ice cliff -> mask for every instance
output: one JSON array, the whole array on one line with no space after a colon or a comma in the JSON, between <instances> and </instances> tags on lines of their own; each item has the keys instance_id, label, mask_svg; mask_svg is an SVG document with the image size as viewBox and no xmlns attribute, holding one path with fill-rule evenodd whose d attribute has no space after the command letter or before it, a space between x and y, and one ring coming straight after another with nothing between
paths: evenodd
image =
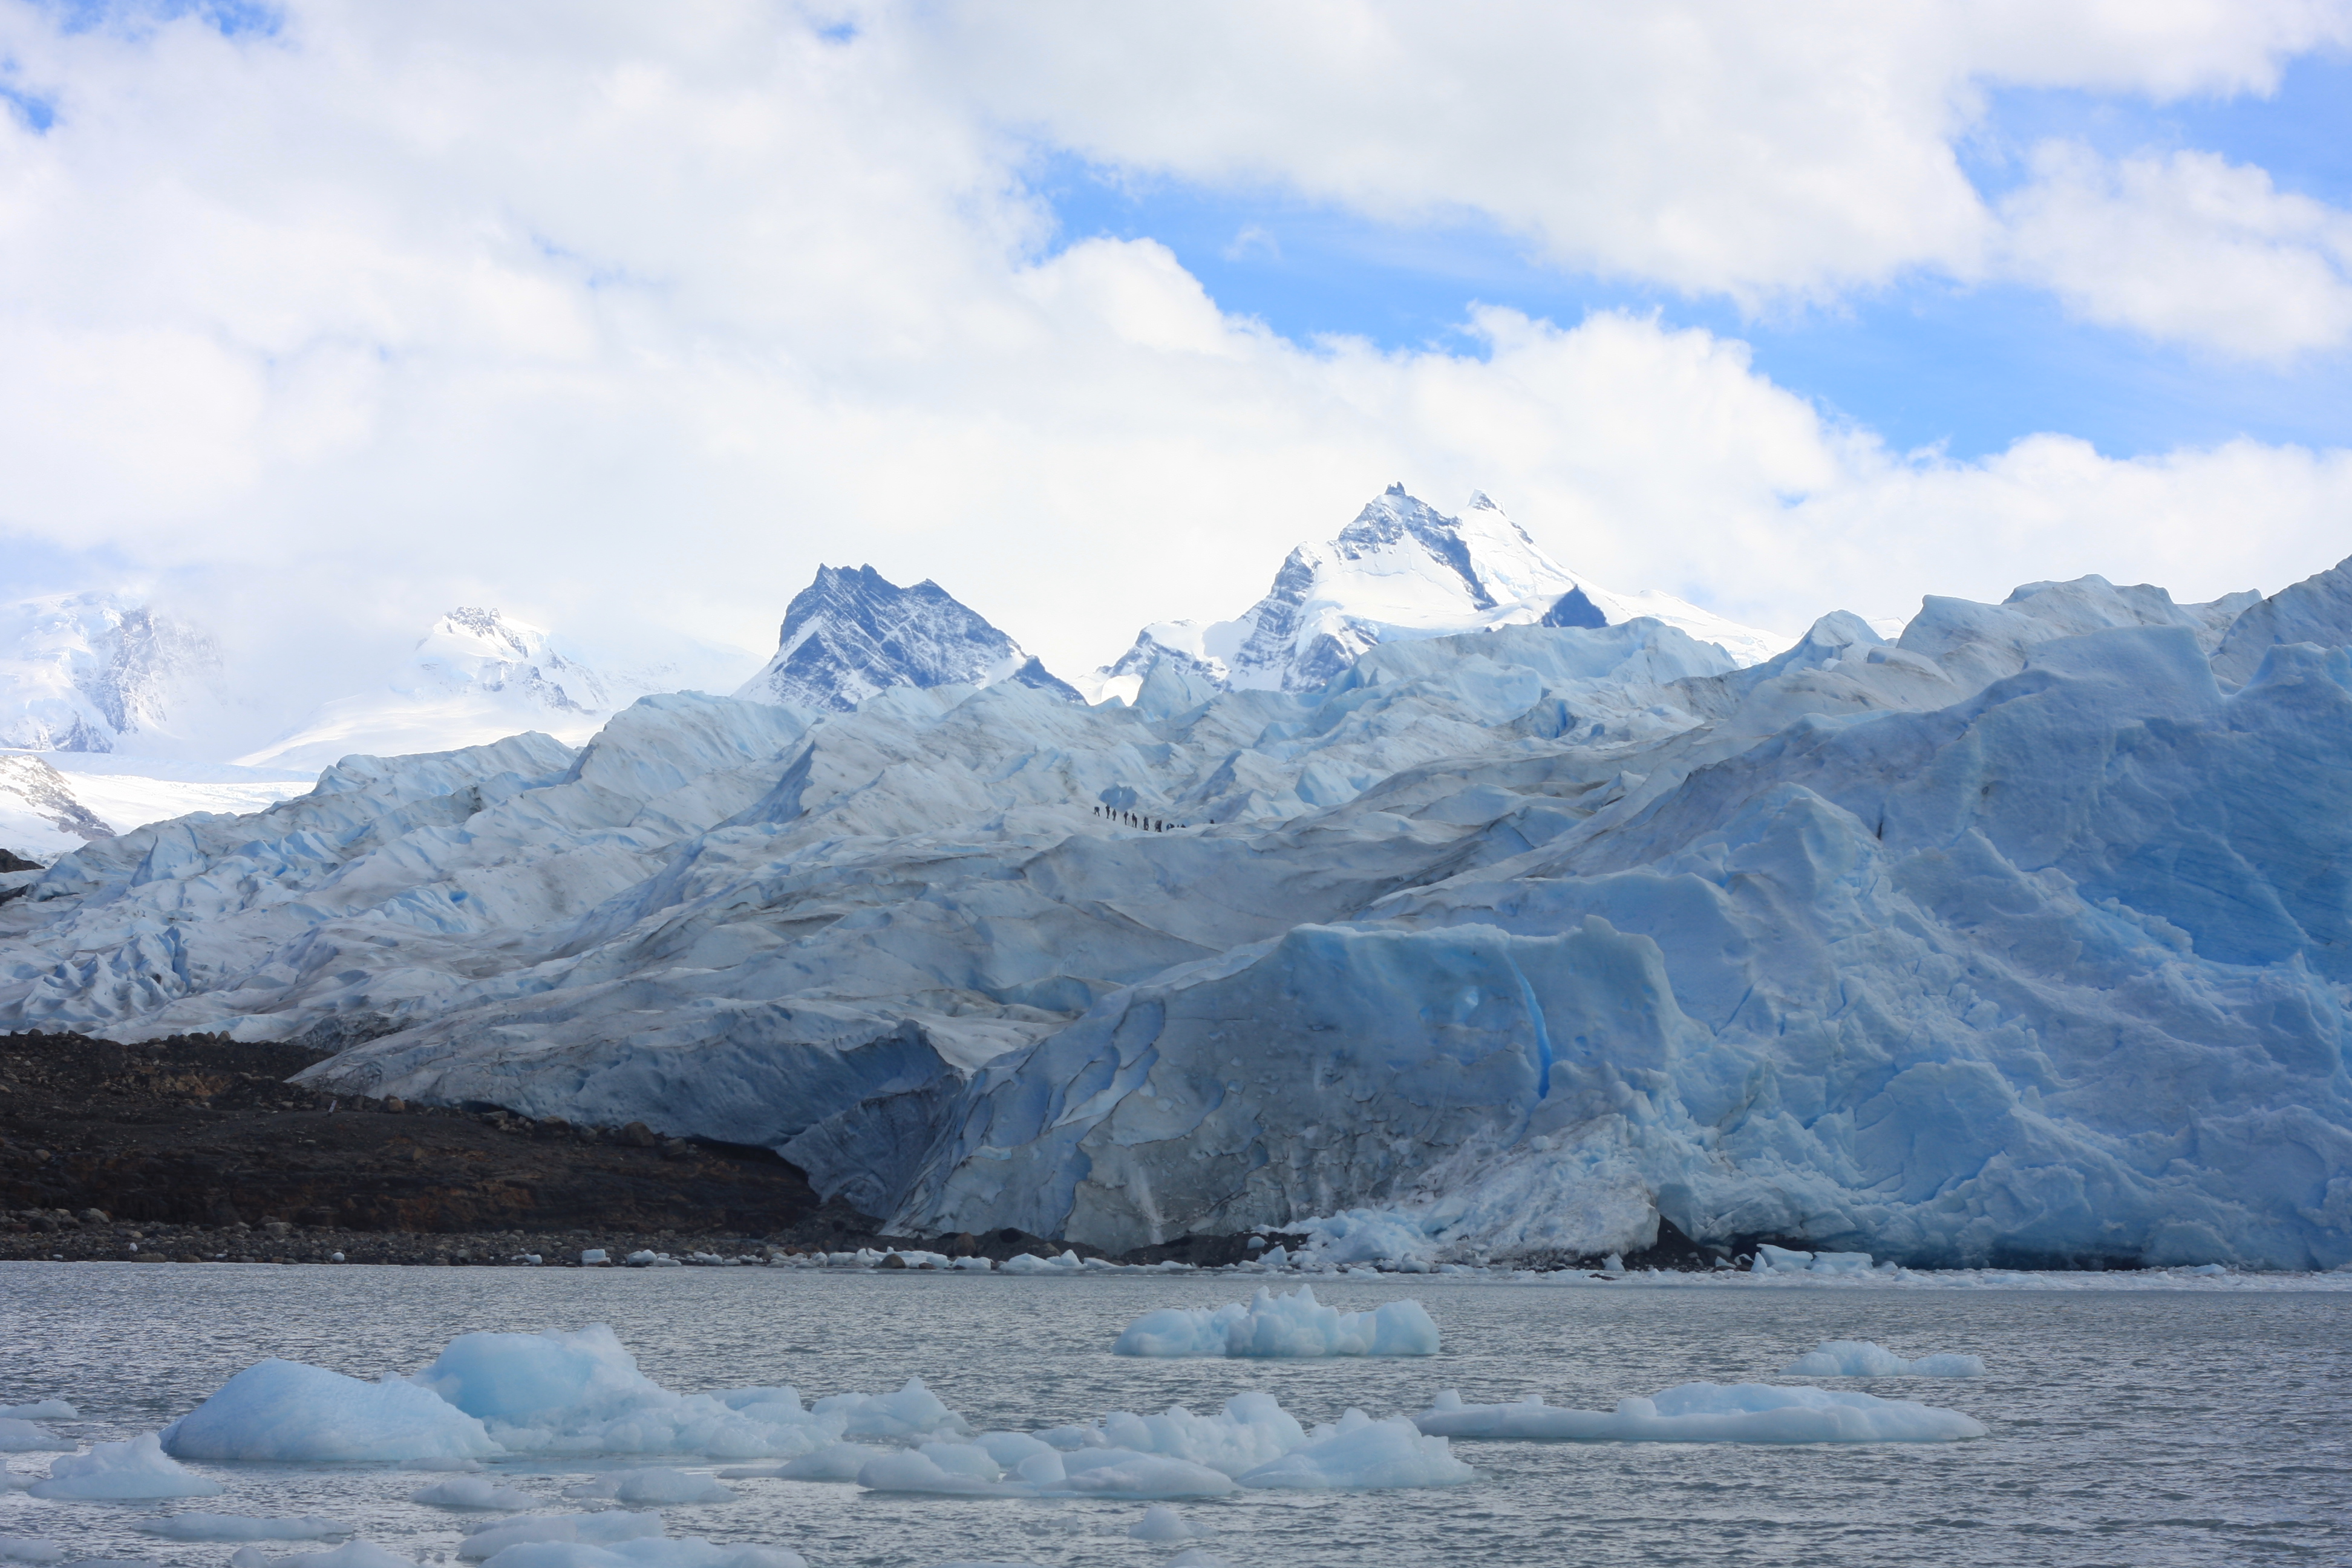
<instances>
[{"instance_id":1,"label":"ice cliff","mask_svg":"<svg viewBox=\"0 0 2352 1568\"><path fill-rule=\"evenodd\" d=\"M329 1084L777 1146L826 1190L920 1232L1015 1226L1112 1247L1346 1214L1389 1251L1592 1254L1643 1246L1666 1218L1697 1237L1770 1235L1919 1263L2073 1258L2329 1268L2352 1259L2352 1092L2343 1060L2352 967L2352 567L2259 600L2194 605L2096 579L2027 585L2000 605L1931 598L1894 643L1844 614L1752 667L1657 619L1540 624L1379 642L1313 689L1231 689L1175 659L1153 660L1129 700L1089 707L1016 679L885 687L847 710L678 694L637 701L578 750L544 736L329 769L312 794L251 816L188 817L91 843L0 909L0 1021L139 1037L206 1028L350 1046L315 1073Z\"/></svg>"}]
</instances>

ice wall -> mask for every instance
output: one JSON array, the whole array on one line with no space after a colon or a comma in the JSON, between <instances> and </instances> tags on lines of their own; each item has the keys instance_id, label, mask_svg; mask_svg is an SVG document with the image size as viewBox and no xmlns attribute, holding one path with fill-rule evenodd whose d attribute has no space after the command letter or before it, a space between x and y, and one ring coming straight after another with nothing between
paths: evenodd
<instances>
[{"instance_id":1,"label":"ice wall","mask_svg":"<svg viewBox=\"0 0 2352 1568\"><path fill-rule=\"evenodd\" d=\"M1750 669L1659 623L1503 629L1380 646L1316 692L1213 691L1171 678L1091 709L1020 685L892 689L840 715L688 695L640 701L579 752L529 735L456 753L340 763L310 795L253 816L183 818L70 856L0 911L0 1024L360 1042L315 1072L327 1084L769 1144L851 1200L912 1229L1024 1228L1113 1246L1362 1210L1356 1230L1434 1258L1483 1250L1598 1254L1644 1245L1665 1217L1697 1237L1772 1234L1920 1263L2067 1258L2326 1266L2352 1258L2352 1105L2342 1058L2352 964L2352 603L2340 569L2263 601L2193 605L2095 578L2027 585L1998 606L1931 599L1895 644L1842 614Z\"/></svg>"}]
</instances>

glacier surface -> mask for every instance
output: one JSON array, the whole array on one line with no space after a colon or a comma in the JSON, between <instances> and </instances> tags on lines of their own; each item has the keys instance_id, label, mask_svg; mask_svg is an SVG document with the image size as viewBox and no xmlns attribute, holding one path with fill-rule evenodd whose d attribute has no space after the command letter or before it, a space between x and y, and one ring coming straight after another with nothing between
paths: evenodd
<instances>
[{"instance_id":1,"label":"glacier surface","mask_svg":"<svg viewBox=\"0 0 2352 1568\"><path fill-rule=\"evenodd\" d=\"M1111 1247L1309 1222L1390 1258L1595 1257L1649 1246L1667 1220L1700 1241L1757 1238L1916 1265L2091 1261L2331 1268L2352 1259L2352 1094L2343 1060L2352 964L2352 577L2342 567L2267 598L2192 605L2095 578L2024 585L2000 605L1930 598L1894 641L1843 613L1754 665L1654 617L1579 626L1580 614L1371 645L1311 689L1239 687L1176 658L1150 658L1129 697L1089 706L1020 679L880 689L848 711L683 693L640 700L577 748L538 733L418 757L345 759L308 795L250 816L194 816L90 843L0 907L0 1024L142 1037L208 1029L345 1047L310 1075L325 1086L768 1145L905 1234L1021 1228Z\"/></svg>"}]
</instances>

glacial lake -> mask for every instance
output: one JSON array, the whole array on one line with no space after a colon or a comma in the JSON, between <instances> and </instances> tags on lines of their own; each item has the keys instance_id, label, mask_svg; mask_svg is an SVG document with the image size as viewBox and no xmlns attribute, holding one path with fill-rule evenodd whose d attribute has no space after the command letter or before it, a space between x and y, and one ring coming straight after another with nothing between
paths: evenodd
<instances>
[{"instance_id":1,"label":"glacial lake","mask_svg":"<svg viewBox=\"0 0 2352 1568\"><path fill-rule=\"evenodd\" d=\"M1259 1492L1177 1507L1217 1531L1200 1544L1236 1568L1526 1563L1634 1564L2333 1565L2352 1559L2352 1291L2335 1289L2012 1289L1551 1287L1433 1277L1314 1280L1318 1297L1352 1310L1406 1296L1423 1300L1444 1334L1439 1357L1392 1361L1138 1361L1108 1353L1118 1330L1143 1310L1245 1300L1258 1280L1229 1276L1023 1278L751 1268L620 1271L0 1264L0 1405L61 1395L84 1412L61 1435L113 1439L160 1427L257 1359L280 1355L368 1378L420 1368L459 1332L611 1325L655 1379L680 1391L791 1383L804 1395L893 1389L914 1374L980 1428L1040 1428L1179 1403L1207 1412L1244 1390L1269 1391L1303 1421L1416 1412L1449 1386L1474 1403L1526 1397L1598 1409L1686 1381L1812 1381L1963 1410L1987 1424L1990 1437L1958 1445L1820 1446L1454 1444L1482 1479L1454 1489L1334 1494ZM816 1568L924 1568L955 1560L1158 1568L1181 1548L1129 1539L1141 1503L883 1497L842 1485L749 1479L736 1502L667 1509L671 1534L791 1546ZM427 1477L387 1467L197 1465L226 1495L164 1503L46 1501L0 1491L0 1536L47 1536L79 1556L220 1568L234 1547L159 1542L133 1523L169 1511L338 1517L400 1556L452 1563L467 1517L404 1500ZM1824 1339L1871 1339L1903 1355L1972 1352L1989 1366L1979 1379L1793 1380L1777 1371ZM494 1465L492 1474L565 1511L558 1489L594 1463ZM39 1472L47 1456L15 1455L10 1468ZM271 1557L319 1543L263 1545Z\"/></svg>"}]
</instances>

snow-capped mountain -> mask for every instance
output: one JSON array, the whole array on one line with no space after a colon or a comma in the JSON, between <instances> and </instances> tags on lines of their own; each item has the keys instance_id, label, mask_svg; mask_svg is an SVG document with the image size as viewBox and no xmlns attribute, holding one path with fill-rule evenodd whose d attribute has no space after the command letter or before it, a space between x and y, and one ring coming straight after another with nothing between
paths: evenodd
<instances>
[{"instance_id":1,"label":"snow-capped mountain","mask_svg":"<svg viewBox=\"0 0 2352 1568\"><path fill-rule=\"evenodd\" d=\"M459 607L440 617L379 689L331 700L279 738L237 760L247 767L316 769L353 754L391 755L452 750L535 729L577 743L593 733L620 704L604 677L552 647L548 632L492 608Z\"/></svg>"},{"instance_id":2,"label":"snow-capped mountain","mask_svg":"<svg viewBox=\"0 0 2352 1568\"><path fill-rule=\"evenodd\" d=\"M17 856L44 862L78 849L92 840L111 837L112 829L75 795L68 780L39 757L19 752L0 752L0 847Z\"/></svg>"},{"instance_id":3,"label":"snow-capped mountain","mask_svg":"<svg viewBox=\"0 0 2352 1568\"><path fill-rule=\"evenodd\" d=\"M1659 592L1627 594L1603 588L1553 561L1485 494L1474 492L1462 516L1450 518L1394 484L1328 543L1303 543L1289 552L1266 595L1235 620L1202 626L1185 620L1148 625L1120 659L1095 673L1094 692L1132 700L1155 663L1216 688L1307 691L1323 686L1370 648L1383 643L1518 625L1597 626L1647 616L1722 647L1741 665L1759 663L1787 645L1788 637L1737 624Z\"/></svg>"},{"instance_id":4,"label":"snow-capped mountain","mask_svg":"<svg viewBox=\"0 0 2352 1568\"><path fill-rule=\"evenodd\" d=\"M855 570L820 566L814 580L789 604L774 657L734 694L739 698L828 712L847 712L881 691L900 687L985 686L1009 680L1077 700L1077 692L1051 675L1013 639L929 580L901 589L867 565Z\"/></svg>"},{"instance_id":5,"label":"snow-capped mountain","mask_svg":"<svg viewBox=\"0 0 2352 1568\"><path fill-rule=\"evenodd\" d=\"M226 707L220 648L205 630L158 613L134 598L111 593L93 592L34 598L0 608L0 745L23 750L184 756L202 753Z\"/></svg>"}]
</instances>

